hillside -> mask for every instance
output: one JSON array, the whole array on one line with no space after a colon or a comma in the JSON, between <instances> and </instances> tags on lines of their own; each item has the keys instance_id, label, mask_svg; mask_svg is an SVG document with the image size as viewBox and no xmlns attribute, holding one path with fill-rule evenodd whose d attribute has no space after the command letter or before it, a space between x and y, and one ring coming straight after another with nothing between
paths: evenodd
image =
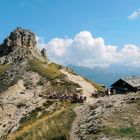
<instances>
[{"instance_id":1,"label":"hillside","mask_svg":"<svg viewBox=\"0 0 140 140\"><path fill-rule=\"evenodd\" d=\"M35 34L28 30L20 28L17 28L8 36L0 46L0 103L0 111L1 109L0 118L0 139L21 139L28 139L24 135L28 136L26 132L34 130L33 135L36 134L36 138L30 138L33 139L38 139L41 133L47 133L50 132L47 136L44 134L40 137L50 139L61 137L65 139L69 139L69 132L71 123L74 118L74 111L72 110L73 106L71 103L71 99L74 94L78 96L83 94L83 90L80 84L76 81L70 80L69 74L76 75L71 73L69 69L60 65L54 63L47 58L46 50L38 50L36 43ZM45 132L42 129L38 135L34 127L46 123L46 128L48 125L51 127ZM85 84L86 82L94 91L94 86L90 84L84 79L81 78ZM55 121L59 123L51 126L52 125L48 124ZM68 97L68 100L64 99L64 97ZM67 116L62 116L63 113ZM56 130L56 133L52 132ZM61 134L60 129L62 129ZM62 125L59 124L62 122Z\"/></svg>"}]
</instances>

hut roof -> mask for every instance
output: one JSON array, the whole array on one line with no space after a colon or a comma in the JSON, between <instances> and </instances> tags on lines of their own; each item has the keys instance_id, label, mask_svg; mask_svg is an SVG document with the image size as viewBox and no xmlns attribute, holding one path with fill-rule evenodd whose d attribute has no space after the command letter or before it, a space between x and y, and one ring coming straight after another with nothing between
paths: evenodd
<instances>
[{"instance_id":1,"label":"hut roof","mask_svg":"<svg viewBox=\"0 0 140 140\"><path fill-rule=\"evenodd\" d=\"M133 87L140 87L140 77L136 77L135 76L131 77L121 78L121 79Z\"/></svg>"}]
</instances>

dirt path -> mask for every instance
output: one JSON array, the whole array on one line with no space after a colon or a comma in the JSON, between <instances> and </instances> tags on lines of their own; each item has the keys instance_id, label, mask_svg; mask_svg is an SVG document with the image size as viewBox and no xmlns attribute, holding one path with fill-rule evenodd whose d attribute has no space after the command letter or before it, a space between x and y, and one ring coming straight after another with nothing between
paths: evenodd
<instances>
[{"instance_id":1,"label":"dirt path","mask_svg":"<svg viewBox=\"0 0 140 140\"><path fill-rule=\"evenodd\" d=\"M83 77L75 75L64 70L61 70L61 72L67 75L70 81L75 82L73 83L77 83L82 87L84 96L86 96L87 100L87 103L92 104L93 100L93 98L91 98L91 92L92 94L95 90L96 89L92 86L94 85L92 85L83 78Z\"/></svg>"},{"instance_id":2,"label":"dirt path","mask_svg":"<svg viewBox=\"0 0 140 140\"><path fill-rule=\"evenodd\" d=\"M92 85L83 78L83 77L75 75L64 70L61 70L61 72L67 75L70 81L75 82L73 83L77 83L82 87L84 96L86 96L87 99L85 104L84 102L84 105L78 106L74 108L75 114L76 112L76 117L73 123L72 122L72 126L70 132L70 140L80 140L80 138L78 138L78 137L75 133L76 130L78 126L78 122L80 122L80 118L82 117L80 112L80 108L82 108L86 105L88 104L92 104L94 103L94 99L92 98L91 97L91 92L92 94L95 90L96 89L92 86L94 85Z\"/></svg>"},{"instance_id":3,"label":"dirt path","mask_svg":"<svg viewBox=\"0 0 140 140\"><path fill-rule=\"evenodd\" d=\"M75 133L76 128L78 127L78 123L80 119L81 115L80 114L80 110L81 106L78 106L74 108L75 114L76 112L76 117L73 123L72 124L71 129L69 135L70 133L70 140L80 140Z\"/></svg>"}]
</instances>

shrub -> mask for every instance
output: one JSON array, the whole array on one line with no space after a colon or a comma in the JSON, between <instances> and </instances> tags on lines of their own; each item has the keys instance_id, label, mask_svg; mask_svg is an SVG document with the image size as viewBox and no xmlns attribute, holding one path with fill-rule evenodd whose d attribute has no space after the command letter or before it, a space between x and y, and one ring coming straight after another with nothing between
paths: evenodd
<instances>
[{"instance_id":1,"label":"shrub","mask_svg":"<svg viewBox=\"0 0 140 140\"><path fill-rule=\"evenodd\" d=\"M6 65L0 65L0 76L2 76L10 66L9 64L4 64Z\"/></svg>"},{"instance_id":2,"label":"shrub","mask_svg":"<svg viewBox=\"0 0 140 140\"><path fill-rule=\"evenodd\" d=\"M130 128L126 127L128 128L122 128L118 129L118 133L122 136L133 136L136 132L136 130L135 129L131 127Z\"/></svg>"}]
</instances>

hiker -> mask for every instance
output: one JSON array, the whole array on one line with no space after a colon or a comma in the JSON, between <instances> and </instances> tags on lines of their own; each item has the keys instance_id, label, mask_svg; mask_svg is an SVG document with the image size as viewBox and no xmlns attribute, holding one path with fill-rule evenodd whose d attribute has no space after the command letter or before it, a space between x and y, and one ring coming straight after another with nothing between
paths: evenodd
<instances>
[{"instance_id":1,"label":"hiker","mask_svg":"<svg viewBox=\"0 0 140 140\"><path fill-rule=\"evenodd\" d=\"M82 103L83 101L83 95L80 95L77 100L77 102Z\"/></svg>"},{"instance_id":2,"label":"hiker","mask_svg":"<svg viewBox=\"0 0 140 140\"><path fill-rule=\"evenodd\" d=\"M110 89L108 89L108 94L110 97L111 94Z\"/></svg>"},{"instance_id":3,"label":"hiker","mask_svg":"<svg viewBox=\"0 0 140 140\"><path fill-rule=\"evenodd\" d=\"M86 102L87 97L85 96L84 95L83 100Z\"/></svg>"},{"instance_id":4,"label":"hiker","mask_svg":"<svg viewBox=\"0 0 140 140\"><path fill-rule=\"evenodd\" d=\"M110 96L111 94L110 89L107 88L105 93L106 93L107 96Z\"/></svg>"}]
</instances>

